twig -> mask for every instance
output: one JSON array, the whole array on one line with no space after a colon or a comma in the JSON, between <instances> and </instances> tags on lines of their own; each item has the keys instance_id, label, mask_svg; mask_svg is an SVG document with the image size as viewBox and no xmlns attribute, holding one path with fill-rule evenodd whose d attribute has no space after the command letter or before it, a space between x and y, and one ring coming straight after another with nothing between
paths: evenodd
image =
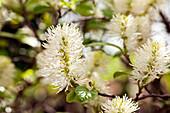
<instances>
[{"instance_id":1,"label":"twig","mask_svg":"<svg viewBox=\"0 0 170 113\"><path fill-rule=\"evenodd\" d=\"M138 101L139 97L142 92L141 90L144 88L140 88L140 85L138 81L138 93L136 95L136 99L135 97L134 101Z\"/></svg>"},{"instance_id":2,"label":"twig","mask_svg":"<svg viewBox=\"0 0 170 113\"><path fill-rule=\"evenodd\" d=\"M67 13L71 11L71 9L69 9L69 10L65 12L62 16L62 17L66 15Z\"/></svg>"},{"instance_id":3,"label":"twig","mask_svg":"<svg viewBox=\"0 0 170 113\"><path fill-rule=\"evenodd\" d=\"M34 84L30 82L23 79L24 83L24 85L20 86L19 90L16 96L14 103L14 107L17 113L18 112L21 110L19 109L21 104L20 102L22 102L19 100L23 98L23 92L28 88L29 88L34 85L34 86L39 83L42 78L43 77L39 77L39 79L38 77L36 83L34 83Z\"/></svg>"},{"instance_id":4,"label":"twig","mask_svg":"<svg viewBox=\"0 0 170 113\"><path fill-rule=\"evenodd\" d=\"M136 101L140 100L151 97L155 97L164 98L170 98L170 95L165 95L153 94L148 94L150 95L145 95L137 99L139 100Z\"/></svg>"},{"instance_id":5,"label":"twig","mask_svg":"<svg viewBox=\"0 0 170 113\"><path fill-rule=\"evenodd\" d=\"M94 19L99 19L103 20L110 21L110 19L105 17L101 18L97 18L92 16L90 17L84 17L76 21L73 21L73 23L79 22L86 21Z\"/></svg>"},{"instance_id":6,"label":"twig","mask_svg":"<svg viewBox=\"0 0 170 113\"><path fill-rule=\"evenodd\" d=\"M147 86L143 88L149 93L150 94L152 93L148 90Z\"/></svg>"},{"instance_id":7,"label":"twig","mask_svg":"<svg viewBox=\"0 0 170 113\"><path fill-rule=\"evenodd\" d=\"M36 34L36 29L35 29L32 27L30 22L27 16L28 13L27 12L25 6L22 1L23 0L20 0L20 4L23 11L22 15L24 18L25 23L32 31L37 39L37 40L41 42L41 41L37 33Z\"/></svg>"},{"instance_id":8,"label":"twig","mask_svg":"<svg viewBox=\"0 0 170 113\"><path fill-rule=\"evenodd\" d=\"M162 22L165 24L167 32L170 33L170 22L169 24L168 20L162 12L163 11L159 11L159 13L162 19Z\"/></svg>"},{"instance_id":9,"label":"twig","mask_svg":"<svg viewBox=\"0 0 170 113\"><path fill-rule=\"evenodd\" d=\"M111 95L103 94L98 92L98 95L102 96L107 97L115 98L116 96L115 95Z\"/></svg>"}]
</instances>

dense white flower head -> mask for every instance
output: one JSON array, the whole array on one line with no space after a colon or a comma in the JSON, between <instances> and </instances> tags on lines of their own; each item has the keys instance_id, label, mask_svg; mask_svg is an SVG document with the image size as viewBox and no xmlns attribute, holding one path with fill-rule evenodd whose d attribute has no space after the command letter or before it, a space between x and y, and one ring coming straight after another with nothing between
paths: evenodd
<instances>
[{"instance_id":1,"label":"dense white flower head","mask_svg":"<svg viewBox=\"0 0 170 113\"><path fill-rule=\"evenodd\" d=\"M39 68L40 68L37 74L41 76L45 77L44 83L45 82L54 85L58 89L58 93L59 92L65 88L66 91L70 85L71 86L70 80L76 83L80 83L80 80L83 80L85 75L84 64L85 66L85 59L81 59L82 53L83 55L82 50L84 47L82 43L82 37L81 37L79 29L73 24L69 25L69 24L64 23L62 27L60 24L55 27L52 26L52 27L47 30L46 37L46 41L49 42L43 45L46 48L42 53L38 54L37 59L37 63Z\"/></svg>"},{"instance_id":2,"label":"dense white flower head","mask_svg":"<svg viewBox=\"0 0 170 113\"><path fill-rule=\"evenodd\" d=\"M106 69L106 65L110 63L109 62L111 59L111 57L100 51L96 51L92 52L93 51L88 51L85 55L86 60L87 58L86 70L87 76L88 74L86 81L81 85L85 85L89 90L93 90L94 89L100 92L101 93L109 94L109 85L108 87L109 81L104 80L101 76L101 74L106 74L108 73Z\"/></svg>"},{"instance_id":3,"label":"dense white flower head","mask_svg":"<svg viewBox=\"0 0 170 113\"><path fill-rule=\"evenodd\" d=\"M14 65L11 61L11 59L5 56L0 56L0 86L7 86L12 85L13 81L14 74L15 70L15 66Z\"/></svg>"},{"instance_id":4,"label":"dense white flower head","mask_svg":"<svg viewBox=\"0 0 170 113\"><path fill-rule=\"evenodd\" d=\"M96 72L104 74L108 74L107 70L106 69L106 65L107 65L109 64L112 57L108 55L107 54L100 51L88 51L85 56L87 59L87 66L86 66L88 71L90 72L88 73Z\"/></svg>"},{"instance_id":5,"label":"dense white flower head","mask_svg":"<svg viewBox=\"0 0 170 113\"><path fill-rule=\"evenodd\" d=\"M134 51L135 47L137 47L137 42L138 44L137 39L138 35L139 35L141 34L137 32L137 23L136 25L135 20L133 16L132 15L124 16L126 15L116 14L118 15L114 16L113 17L111 20L110 24L108 28L109 29L108 34L109 37L118 37L118 39L123 39L125 42L127 49L129 52Z\"/></svg>"},{"instance_id":6,"label":"dense white flower head","mask_svg":"<svg viewBox=\"0 0 170 113\"><path fill-rule=\"evenodd\" d=\"M109 82L101 78L101 77L98 72L94 72L91 74L91 78L90 76L89 81L91 85L89 89L93 89L93 88L99 92L102 93L109 94L109 85L108 87Z\"/></svg>"},{"instance_id":7,"label":"dense white flower head","mask_svg":"<svg viewBox=\"0 0 170 113\"><path fill-rule=\"evenodd\" d=\"M127 11L129 11L130 5L130 0L113 0L114 4L114 10L117 14L118 13L126 14Z\"/></svg>"},{"instance_id":8,"label":"dense white flower head","mask_svg":"<svg viewBox=\"0 0 170 113\"><path fill-rule=\"evenodd\" d=\"M139 43L143 43L147 41L151 36L151 23L149 17L149 15L144 15L146 16L139 16L135 17L135 23L136 21L138 31L142 34L140 35L138 41L139 39Z\"/></svg>"},{"instance_id":9,"label":"dense white flower head","mask_svg":"<svg viewBox=\"0 0 170 113\"><path fill-rule=\"evenodd\" d=\"M111 38L112 37L119 36L119 38L123 38L130 37L134 36L136 32L136 25L134 25L134 19L132 15L127 16L122 14L116 14L118 15L113 15L113 17L110 22L108 34Z\"/></svg>"},{"instance_id":10,"label":"dense white flower head","mask_svg":"<svg viewBox=\"0 0 170 113\"><path fill-rule=\"evenodd\" d=\"M86 103L85 105L87 104L87 108L90 105L95 107L101 107L106 100L106 99L108 99L107 97L101 96L100 95L97 95L95 98L83 102ZM88 103L88 104L87 103ZM101 113L101 112L100 113Z\"/></svg>"},{"instance_id":11,"label":"dense white flower head","mask_svg":"<svg viewBox=\"0 0 170 113\"><path fill-rule=\"evenodd\" d=\"M131 7L130 12L135 16L139 16L143 15L143 16L148 14L150 15L150 19L154 20L156 19L154 19L158 12L156 9L160 7L161 5L165 3L165 0L132 0L131 3Z\"/></svg>"},{"instance_id":12,"label":"dense white flower head","mask_svg":"<svg viewBox=\"0 0 170 113\"><path fill-rule=\"evenodd\" d=\"M150 0L132 0L131 7L131 11L134 15L138 15L146 13L146 12L150 6L149 6L152 1Z\"/></svg>"},{"instance_id":13,"label":"dense white flower head","mask_svg":"<svg viewBox=\"0 0 170 113\"><path fill-rule=\"evenodd\" d=\"M161 75L165 73L169 70L168 68L168 64L170 61L170 52L166 46L165 48L165 42L156 41L150 42L152 41L148 40L147 43L143 44L140 48L138 48L136 53L135 54L135 59L132 61L134 61L132 75L133 75L132 78L140 82L140 85L144 85L147 84L155 79L158 79L160 76Z\"/></svg>"},{"instance_id":14,"label":"dense white flower head","mask_svg":"<svg viewBox=\"0 0 170 113\"><path fill-rule=\"evenodd\" d=\"M114 5L113 9L115 13L119 13L127 15L128 14L132 14L134 16L143 16L148 14L152 14L152 15L156 13L155 10L152 9L156 9L160 6L165 3L165 0L113 0L113 7ZM150 17L152 18L154 17Z\"/></svg>"},{"instance_id":15,"label":"dense white flower head","mask_svg":"<svg viewBox=\"0 0 170 113\"><path fill-rule=\"evenodd\" d=\"M132 98L129 98L125 96L127 95L123 96L123 98L121 98L118 96L112 100L109 100L109 98L107 102L103 104L102 109L103 109L105 113L131 113L138 110L139 109L137 101L136 103L132 101Z\"/></svg>"}]
</instances>

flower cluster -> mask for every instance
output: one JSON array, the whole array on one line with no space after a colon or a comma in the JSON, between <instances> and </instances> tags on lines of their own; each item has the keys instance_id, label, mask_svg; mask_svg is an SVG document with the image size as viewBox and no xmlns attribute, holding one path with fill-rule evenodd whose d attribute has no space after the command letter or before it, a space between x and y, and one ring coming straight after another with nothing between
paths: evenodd
<instances>
[{"instance_id":1,"label":"flower cluster","mask_svg":"<svg viewBox=\"0 0 170 113\"><path fill-rule=\"evenodd\" d=\"M138 35L140 35L139 31L138 33L137 30L137 24L135 24L135 20L133 16L131 15L127 16L120 14L115 15L117 16L113 16L113 18L111 20L109 27L108 36L111 37L118 37L119 39L123 39L124 42L126 47L127 47L127 49L130 53L130 51L134 51L134 48L137 47L137 39Z\"/></svg>"},{"instance_id":2,"label":"flower cluster","mask_svg":"<svg viewBox=\"0 0 170 113\"><path fill-rule=\"evenodd\" d=\"M112 100L108 100L107 102L103 104L102 109L103 109L105 113L131 113L138 110L139 109L137 101L136 103L132 101L132 98L129 98L125 96L127 95L123 96L123 98L121 98L118 96Z\"/></svg>"},{"instance_id":3,"label":"flower cluster","mask_svg":"<svg viewBox=\"0 0 170 113\"><path fill-rule=\"evenodd\" d=\"M12 84L13 82L12 77L14 76L15 68L14 64L11 62L11 59L5 56L0 56L0 86L8 86Z\"/></svg>"},{"instance_id":4,"label":"flower cluster","mask_svg":"<svg viewBox=\"0 0 170 113\"><path fill-rule=\"evenodd\" d=\"M165 2L165 0L113 0L114 4L114 11L117 13L127 14L130 13L136 16L139 16L153 13L155 8L158 6L159 6Z\"/></svg>"},{"instance_id":5,"label":"flower cluster","mask_svg":"<svg viewBox=\"0 0 170 113\"><path fill-rule=\"evenodd\" d=\"M46 50L45 50L37 56L37 61L39 69L40 68L37 74L46 78L44 81L53 85L57 88L59 92L65 88L67 88L64 90L67 90L69 86L72 86L70 81L72 81L76 83L79 83L79 81L84 79L85 73L84 65L86 60L81 58L82 54L82 51L84 47L82 43L82 38L79 31L74 24L69 25L64 23L62 27L59 23L59 25L56 26L58 27L53 27L49 28L47 33L46 34L47 37L46 40L48 42L43 45Z\"/></svg>"},{"instance_id":6,"label":"flower cluster","mask_svg":"<svg viewBox=\"0 0 170 113\"><path fill-rule=\"evenodd\" d=\"M126 48L129 54L130 54L136 51L136 48L140 47L140 46L148 40L151 36L151 26L150 22L149 15L142 16L138 16L134 17L133 15L129 15L127 16L122 14L118 14L112 18L108 28L109 29L108 34L109 37L119 37L117 38L123 40L124 44L125 47L126 45Z\"/></svg>"},{"instance_id":7,"label":"flower cluster","mask_svg":"<svg viewBox=\"0 0 170 113\"><path fill-rule=\"evenodd\" d=\"M136 54L135 52L135 57L133 66L132 77L136 80L140 82L140 85L144 85L147 84L157 78L157 79L163 74L169 70L168 68L168 64L170 61L170 52L166 46L165 48L165 43L163 42L159 42L155 41L151 42L152 41L148 40L147 43L143 44L139 49L138 47Z\"/></svg>"},{"instance_id":8,"label":"flower cluster","mask_svg":"<svg viewBox=\"0 0 170 113\"><path fill-rule=\"evenodd\" d=\"M138 42L138 46L139 46L147 41L151 36L151 25L149 17L149 15L144 15L146 16L139 16L135 17L135 22L137 25L137 31L141 33L140 34L137 38Z\"/></svg>"},{"instance_id":9,"label":"flower cluster","mask_svg":"<svg viewBox=\"0 0 170 113\"><path fill-rule=\"evenodd\" d=\"M91 89L95 89L101 93L107 93L108 95L108 91L109 87L108 86L109 82L105 80L102 79L101 74L106 74L108 73L106 69L106 65L110 63L109 62L111 58L111 57L101 52L97 51L95 52L88 52L86 56L85 56L87 59L87 66L86 64L88 77L91 87L90 85L89 87L89 83L86 83L86 85L91 91Z\"/></svg>"}]
</instances>

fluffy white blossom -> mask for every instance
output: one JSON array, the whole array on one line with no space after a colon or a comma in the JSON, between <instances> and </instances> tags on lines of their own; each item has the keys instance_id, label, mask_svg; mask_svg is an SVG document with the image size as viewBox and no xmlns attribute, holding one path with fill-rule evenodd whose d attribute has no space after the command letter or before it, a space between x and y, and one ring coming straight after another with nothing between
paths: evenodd
<instances>
[{"instance_id":1,"label":"fluffy white blossom","mask_svg":"<svg viewBox=\"0 0 170 113\"><path fill-rule=\"evenodd\" d=\"M109 82L105 80L101 77L101 74L106 74L108 73L106 69L106 65L110 63L109 62L111 59L111 57L102 52L98 51L94 51L96 52L88 52L85 56L87 59L87 63L86 68L88 76L88 80L86 84L86 85L89 90L94 89L95 89L100 92L103 93L104 93L108 94L109 92L109 88L108 86ZM90 86L89 84L90 82Z\"/></svg>"},{"instance_id":2,"label":"fluffy white blossom","mask_svg":"<svg viewBox=\"0 0 170 113\"><path fill-rule=\"evenodd\" d=\"M152 15L153 16L154 16L153 13L154 14L157 13L153 10L150 9L155 9L164 3L165 3L165 0L132 0L131 3L131 7L130 11L133 15L138 16L149 14L153 14ZM150 17L152 18L154 17L152 17Z\"/></svg>"},{"instance_id":3,"label":"fluffy white blossom","mask_svg":"<svg viewBox=\"0 0 170 113\"><path fill-rule=\"evenodd\" d=\"M146 12L150 6L149 6L151 2L151 0L132 0L131 7L131 11L134 15L138 15L146 13Z\"/></svg>"},{"instance_id":4,"label":"fluffy white blossom","mask_svg":"<svg viewBox=\"0 0 170 113\"><path fill-rule=\"evenodd\" d=\"M104 74L108 74L107 70L106 69L106 65L107 65L109 64L112 57L108 55L107 54L100 51L92 51L94 52L89 51L85 56L87 59L87 65L86 67L89 72L90 73L95 72Z\"/></svg>"},{"instance_id":5,"label":"fluffy white blossom","mask_svg":"<svg viewBox=\"0 0 170 113\"><path fill-rule=\"evenodd\" d=\"M0 11L1 9L0 14L0 30L1 28L6 21L9 21L13 19L17 19L16 14L11 11L10 11L4 7L3 6L0 0Z\"/></svg>"},{"instance_id":6,"label":"fluffy white blossom","mask_svg":"<svg viewBox=\"0 0 170 113\"><path fill-rule=\"evenodd\" d=\"M134 79L140 82L140 85L144 85L147 84L155 79L158 79L160 76L161 75L165 73L169 70L168 68L168 64L170 61L170 52L166 46L165 48L165 44L164 42L156 41L150 42L152 41L148 40L147 43L143 44L140 48L138 48L136 53L135 54L134 65L132 73Z\"/></svg>"},{"instance_id":7,"label":"fluffy white blossom","mask_svg":"<svg viewBox=\"0 0 170 113\"><path fill-rule=\"evenodd\" d=\"M121 98L118 96L112 100L109 100L109 98L107 102L103 104L102 109L103 109L105 113L131 113L139 109L137 101L136 103L132 101L132 98L129 98L125 96L127 95L123 96L123 98Z\"/></svg>"},{"instance_id":8,"label":"fluffy white blossom","mask_svg":"<svg viewBox=\"0 0 170 113\"><path fill-rule=\"evenodd\" d=\"M137 46L137 39L138 35L139 35L141 34L137 32L137 23L136 25L135 20L133 16L131 15L126 16L124 15L118 14L112 18L110 24L108 28L109 29L108 34L109 37L118 37L118 39L123 39L124 42L127 48L128 52L130 52L134 51Z\"/></svg>"},{"instance_id":9,"label":"fluffy white blossom","mask_svg":"<svg viewBox=\"0 0 170 113\"><path fill-rule=\"evenodd\" d=\"M129 11L130 5L130 0L113 0L114 4L114 11L117 13L121 13L126 14L127 11Z\"/></svg>"},{"instance_id":10,"label":"fluffy white blossom","mask_svg":"<svg viewBox=\"0 0 170 113\"><path fill-rule=\"evenodd\" d=\"M147 37L147 38L142 40L143 42L145 40L146 43L146 40L149 36L150 39L151 35L151 24L149 19L149 15L144 15L146 16L139 16L135 17L135 21L137 25L138 29L142 36L141 35L142 38Z\"/></svg>"},{"instance_id":11,"label":"fluffy white blossom","mask_svg":"<svg viewBox=\"0 0 170 113\"><path fill-rule=\"evenodd\" d=\"M65 23L64 23L62 27L60 24L55 27L52 26L52 27L47 30L46 37L47 35L46 41L49 42L42 45L46 48L42 53L38 54L37 59L38 67L40 68L37 74L41 76L45 77L44 83L45 82L54 85L58 89L58 93L59 92L65 88L67 88L64 90L67 90L69 86L72 86L70 82L71 81L78 83L82 80L84 79L85 73L84 67L85 63L85 59L80 58L82 55L82 50L84 47L82 43L82 38L80 34L79 29L73 24L69 25Z\"/></svg>"},{"instance_id":12,"label":"fluffy white blossom","mask_svg":"<svg viewBox=\"0 0 170 113\"><path fill-rule=\"evenodd\" d=\"M109 85L108 87L109 82L101 78L102 77L98 74L100 73L94 72L93 72L89 78L90 87L89 85L88 87L89 89L93 89L93 88L101 93L103 93L108 94L109 92Z\"/></svg>"},{"instance_id":13,"label":"fluffy white blossom","mask_svg":"<svg viewBox=\"0 0 170 113\"><path fill-rule=\"evenodd\" d=\"M11 61L11 59L5 56L0 56L0 86L8 86L12 84L13 83L13 79L15 70L15 66L14 65Z\"/></svg>"},{"instance_id":14,"label":"fluffy white blossom","mask_svg":"<svg viewBox=\"0 0 170 113\"><path fill-rule=\"evenodd\" d=\"M135 22L137 25L137 31L141 33L140 34L137 38L138 42L138 46L142 46L140 45L144 43L151 37L151 25L149 17L149 15L144 15L146 16L139 16L135 17Z\"/></svg>"},{"instance_id":15,"label":"fluffy white blossom","mask_svg":"<svg viewBox=\"0 0 170 113\"><path fill-rule=\"evenodd\" d=\"M160 6L165 3L165 0L113 0L113 9L115 13L119 13L127 15L128 14L132 14L134 16L143 16L147 14L152 14L152 15L156 13L155 10L151 10L151 9L155 9L159 7ZM150 17L152 18L154 17Z\"/></svg>"},{"instance_id":16,"label":"fluffy white blossom","mask_svg":"<svg viewBox=\"0 0 170 113\"><path fill-rule=\"evenodd\" d=\"M97 95L95 98L83 102L86 103L85 105L87 104L87 107L89 107L89 105L94 106L94 107L101 107L104 102L106 101L107 97L101 96L100 95ZM87 103L88 103L88 104Z\"/></svg>"}]
</instances>

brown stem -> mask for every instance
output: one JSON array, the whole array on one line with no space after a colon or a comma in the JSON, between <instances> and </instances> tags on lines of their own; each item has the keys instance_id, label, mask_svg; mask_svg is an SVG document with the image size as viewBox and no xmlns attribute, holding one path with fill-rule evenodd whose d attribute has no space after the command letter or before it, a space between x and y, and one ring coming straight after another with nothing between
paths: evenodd
<instances>
[{"instance_id":1,"label":"brown stem","mask_svg":"<svg viewBox=\"0 0 170 113\"><path fill-rule=\"evenodd\" d=\"M165 93L165 95L153 94L148 94L150 95L145 95L137 99L139 100L136 101L140 100L151 97L155 97L164 98L170 98L170 95L166 95Z\"/></svg>"},{"instance_id":2,"label":"brown stem","mask_svg":"<svg viewBox=\"0 0 170 113\"><path fill-rule=\"evenodd\" d=\"M99 19L109 21L111 20L105 17L101 18L97 18L92 16L90 17L85 17L80 19L76 21L73 21L73 23L86 21L94 19Z\"/></svg>"},{"instance_id":3,"label":"brown stem","mask_svg":"<svg viewBox=\"0 0 170 113\"><path fill-rule=\"evenodd\" d=\"M148 90L147 86L143 88L149 93L150 94L152 93Z\"/></svg>"},{"instance_id":4,"label":"brown stem","mask_svg":"<svg viewBox=\"0 0 170 113\"><path fill-rule=\"evenodd\" d=\"M71 11L71 9L69 9L69 10L65 12L62 16L62 17L66 15L67 13Z\"/></svg>"},{"instance_id":5,"label":"brown stem","mask_svg":"<svg viewBox=\"0 0 170 113\"><path fill-rule=\"evenodd\" d=\"M117 96L113 95L109 95L98 92L98 95L102 96L107 97L115 98Z\"/></svg>"},{"instance_id":6,"label":"brown stem","mask_svg":"<svg viewBox=\"0 0 170 113\"><path fill-rule=\"evenodd\" d=\"M169 23L167 18L165 16L160 10L159 13L162 19L162 21L165 25L167 32L170 33L170 23Z\"/></svg>"},{"instance_id":7,"label":"brown stem","mask_svg":"<svg viewBox=\"0 0 170 113\"><path fill-rule=\"evenodd\" d=\"M37 40L41 42L41 41L37 33L36 34L36 29L35 29L32 27L30 22L27 16L28 14L28 12L26 10L25 5L24 5L22 0L20 0L20 2L21 8L23 12L22 15L24 18L25 24L31 29L34 34L34 35L37 39Z\"/></svg>"},{"instance_id":8,"label":"brown stem","mask_svg":"<svg viewBox=\"0 0 170 113\"><path fill-rule=\"evenodd\" d=\"M138 83L138 93L136 95L136 99L135 97L134 101L138 101L139 97L142 92L141 90L144 88L141 88L139 82Z\"/></svg>"},{"instance_id":9,"label":"brown stem","mask_svg":"<svg viewBox=\"0 0 170 113\"><path fill-rule=\"evenodd\" d=\"M29 88L34 85L38 84L42 78L43 77L39 77L39 79L38 77L36 83L34 83L34 84L26 80L22 80L24 81L24 85L18 86L19 91L18 92L15 99L14 104L14 106L16 113L19 113L20 112L20 108L21 102L20 104L22 97L23 99L23 92L28 88Z\"/></svg>"}]
</instances>

